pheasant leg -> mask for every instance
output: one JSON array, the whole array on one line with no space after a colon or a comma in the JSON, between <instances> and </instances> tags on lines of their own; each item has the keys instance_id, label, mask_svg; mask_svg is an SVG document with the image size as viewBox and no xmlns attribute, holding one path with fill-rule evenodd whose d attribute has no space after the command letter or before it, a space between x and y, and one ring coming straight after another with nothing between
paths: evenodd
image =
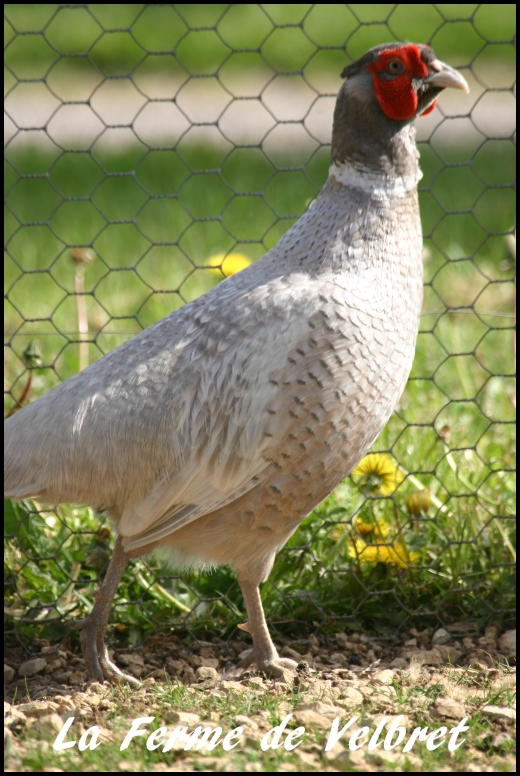
<instances>
[{"instance_id":1,"label":"pheasant leg","mask_svg":"<svg viewBox=\"0 0 520 776\"><path fill-rule=\"evenodd\" d=\"M239 662L236 668L247 668L254 663L258 670L275 677L283 677L286 671L295 672L298 664L291 659L280 658L269 633L262 605L258 584L238 579L245 603L248 616L247 631L252 635L253 643L252 655Z\"/></svg>"},{"instance_id":2,"label":"pheasant leg","mask_svg":"<svg viewBox=\"0 0 520 776\"><path fill-rule=\"evenodd\" d=\"M80 637L83 655L94 679L102 683L106 679L112 681L124 680L134 685L140 686L140 682L132 676L124 673L110 660L104 639L109 616L114 596L129 558L123 549L120 537L118 537L110 563L101 588L94 594L95 604L91 612L86 618L76 621L67 623L72 629L81 630Z\"/></svg>"}]
</instances>

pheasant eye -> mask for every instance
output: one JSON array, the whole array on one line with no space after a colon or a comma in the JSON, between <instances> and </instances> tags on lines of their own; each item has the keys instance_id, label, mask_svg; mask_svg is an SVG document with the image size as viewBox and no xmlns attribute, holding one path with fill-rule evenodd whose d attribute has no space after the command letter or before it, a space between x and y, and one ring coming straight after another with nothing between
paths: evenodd
<instances>
[{"instance_id":1,"label":"pheasant eye","mask_svg":"<svg viewBox=\"0 0 520 776\"><path fill-rule=\"evenodd\" d=\"M387 71L392 74L395 75L401 74L404 70L404 65L400 59L395 58L388 61L387 66Z\"/></svg>"}]
</instances>

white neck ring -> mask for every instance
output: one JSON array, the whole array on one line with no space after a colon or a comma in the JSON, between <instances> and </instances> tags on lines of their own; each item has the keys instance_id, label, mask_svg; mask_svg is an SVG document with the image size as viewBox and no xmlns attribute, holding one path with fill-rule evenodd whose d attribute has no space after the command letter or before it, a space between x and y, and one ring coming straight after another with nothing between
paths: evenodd
<instances>
[{"instance_id":1,"label":"white neck ring","mask_svg":"<svg viewBox=\"0 0 520 776\"><path fill-rule=\"evenodd\" d=\"M412 175L387 176L382 173L373 172L359 169L349 162L340 164L332 163L328 174L339 184L359 189L371 195L374 199L387 200L405 197L416 188L419 181L422 177L422 172L418 166Z\"/></svg>"}]
</instances>

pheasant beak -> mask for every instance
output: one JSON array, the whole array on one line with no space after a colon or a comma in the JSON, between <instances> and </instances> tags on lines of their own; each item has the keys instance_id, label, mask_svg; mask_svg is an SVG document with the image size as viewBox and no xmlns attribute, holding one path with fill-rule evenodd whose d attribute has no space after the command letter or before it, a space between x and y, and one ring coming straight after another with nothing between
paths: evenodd
<instances>
[{"instance_id":1,"label":"pheasant beak","mask_svg":"<svg viewBox=\"0 0 520 776\"><path fill-rule=\"evenodd\" d=\"M430 65L436 72L424 79L424 83L429 84L438 88L454 88L462 90L469 94L469 88L467 83L463 76L456 70L447 65L436 58Z\"/></svg>"}]
</instances>

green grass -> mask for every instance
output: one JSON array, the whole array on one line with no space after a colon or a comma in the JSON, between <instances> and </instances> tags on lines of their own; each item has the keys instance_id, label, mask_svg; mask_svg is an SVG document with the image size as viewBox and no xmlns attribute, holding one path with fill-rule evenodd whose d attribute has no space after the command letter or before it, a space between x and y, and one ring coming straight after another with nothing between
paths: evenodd
<instances>
[{"instance_id":1,"label":"green grass","mask_svg":"<svg viewBox=\"0 0 520 776\"><path fill-rule=\"evenodd\" d=\"M349 480L306 519L277 561L263 594L269 619L282 635L315 628L368 627L390 635L396 628L448 619L508 620L513 601L511 566L514 554L514 435L512 318L513 272L504 236L513 226L511 144L504 140L474 154L465 166L445 169L427 146L422 147L423 187L421 206L427 245L425 310L413 370L402 403L373 449L389 451L408 475L392 498L367 500ZM315 195L327 176L328 156L326 148L309 158L287 155L275 166L257 149L238 149L227 155L218 149L190 147L156 155L136 147L102 161L93 154L64 154L54 162L34 149L8 155L6 284L8 292L6 378L8 411L27 383L27 348L37 349L41 358L30 389L30 401L78 371L77 316L70 245L91 244L97 258L84 268L91 361L218 282L219 273L203 267L212 254L239 249L254 260L272 246ZM24 618L28 637L40 629L53 640L66 634L61 620L86 612L109 556L109 532L98 534L99 522L90 511L60 506L56 517L48 513L26 517L23 506L8 513L8 531L16 534L6 553L9 620ZM156 560L135 564L120 586L112 619L117 626L114 638L138 644L150 630L172 627L231 633L244 616L242 599L232 573L225 568L208 575L173 575ZM382 521L421 557L413 569L359 561L348 554L352 517ZM434 499L429 511L412 520L406 506L406 496L420 488L429 488ZM454 186L461 201L475 204L471 212L455 214ZM17 170L28 176L48 170L48 176L18 178ZM464 148L454 148L451 157L466 158ZM113 177L107 177L100 165L109 164ZM63 196L83 198L64 203Z\"/></svg>"},{"instance_id":2,"label":"green grass","mask_svg":"<svg viewBox=\"0 0 520 776\"><path fill-rule=\"evenodd\" d=\"M212 75L218 72L224 83L233 73L254 70L267 73L304 71L311 78L318 72L338 67L338 52L345 48L352 58L362 55L370 46L394 40L430 41L439 55L452 62L466 63L478 56L487 42L512 43L515 26L515 4L509 4L351 4L347 5L271 4L260 6L256 4L183 4L158 6L101 4L61 8L51 4L6 4L4 36L9 86L12 82L10 73L17 78L50 78L51 86L67 76L86 75L93 77L98 72L110 77L133 75L139 84L139 79L172 77L182 82L189 75ZM491 57L494 62L512 64L514 53L500 45Z\"/></svg>"}]
</instances>

